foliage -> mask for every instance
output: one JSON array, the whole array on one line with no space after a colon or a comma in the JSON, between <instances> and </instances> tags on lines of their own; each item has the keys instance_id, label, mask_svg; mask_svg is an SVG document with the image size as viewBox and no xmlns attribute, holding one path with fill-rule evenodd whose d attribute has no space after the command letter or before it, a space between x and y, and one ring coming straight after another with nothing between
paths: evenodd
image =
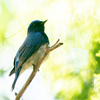
<instances>
[{"instance_id":1,"label":"foliage","mask_svg":"<svg viewBox=\"0 0 100 100\"><path fill-rule=\"evenodd\" d=\"M33 20L37 19L42 20L48 19L48 21L45 27L46 27L46 32L49 37L51 45L59 38L64 44L63 46L54 51L49 55L49 59L46 62L41 68L42 68L44 80L46 81L46 84L50 86L51 92L54 96L54 100L99 100L100 96L100 63L100 1L98 0L51 0L45 1L47 0L42 0L41 2L38 0L29 0L15 1L11 0L9 4L7 4L6 0L1 0L0 3L0 43L4 45L1 45L2 49L7 51L3 46L7 45L7 48L11 48L12 49L8 44L12 45L15 49L11 53L12 56L14 54L16 49L18 48L25 38L26 37L27 27L29 23ZM5 68L1 69L3 65L1 65L0 76L6 74L5 69ZM8 67L7 71L12 68ZM3 53L1 52L0 56ZM9 63L12 63L11 60ZM8 58L12 60L10 57ZM11 64L9 65L12 66Z\"/></svg>"}]
</instances>

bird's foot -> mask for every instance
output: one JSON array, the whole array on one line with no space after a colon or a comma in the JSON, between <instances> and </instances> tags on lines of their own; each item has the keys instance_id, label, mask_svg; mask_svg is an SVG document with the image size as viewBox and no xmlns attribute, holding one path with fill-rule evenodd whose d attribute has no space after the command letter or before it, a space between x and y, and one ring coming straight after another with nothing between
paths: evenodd
<instances>
[{"instance_id":1,"label":"bird's foot","mask_svg":"<svg viewBox=\"0 0 100 100\"><path fill-rule=\"evenodd\" d=\"M33 67L34 72L35 70L35 65L33 64L32 63ZM39 69L38 70L39 72Z\"/></svg>"},{"instance_id":2,"label":"bird's foot","mask_svg":"<svg viewBox=\"0 0 100 100\"><path fill-rule=\"evenodd\" d=\"M33 64L32 63L33 67L34 72L35 70L35 65Z\"/></svg>"}]
</instances>

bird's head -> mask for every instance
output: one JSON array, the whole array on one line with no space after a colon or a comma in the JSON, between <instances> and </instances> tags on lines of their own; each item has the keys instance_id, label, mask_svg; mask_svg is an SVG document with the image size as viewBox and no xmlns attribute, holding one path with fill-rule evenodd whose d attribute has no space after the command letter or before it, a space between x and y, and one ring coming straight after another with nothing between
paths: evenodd
<instances>
[{"instance_id":1,"label":"bird's head","mask_svg":"<svg viewBox=\"0 0 100 100\"><path fill-rule=\"evenodd\" d=\"M32 22L31 22L28 28L28 33L33 32L44 32L45 26L44 28L44 24L48 21L47 20L43 21L36 20Z\"/></svg>"}]
</instances>

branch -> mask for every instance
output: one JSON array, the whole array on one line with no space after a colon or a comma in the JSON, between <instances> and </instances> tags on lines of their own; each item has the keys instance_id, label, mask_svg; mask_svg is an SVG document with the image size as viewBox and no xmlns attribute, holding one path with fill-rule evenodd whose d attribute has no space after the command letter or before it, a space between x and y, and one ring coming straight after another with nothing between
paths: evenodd
<instances>
[{"instance_id":1,"label":"branch","mask_svg":"<svg viewBox=\"0 0 100 100\"><path fill-rule=\"evenodd\" d=\"M22 88L17 95L17 93L15 93L16 97L15 100L19 100L29 85L32 80L35 76L40 66L48 53L52 51L62 45L64 44L62 43L57 43L59 42L59 38L57 41L53 46L49 47L48 46L48 42L46 45L46 51L38 63L35 67L35 68L32 72L31 74Z\"/></svg>"}]
</instances>

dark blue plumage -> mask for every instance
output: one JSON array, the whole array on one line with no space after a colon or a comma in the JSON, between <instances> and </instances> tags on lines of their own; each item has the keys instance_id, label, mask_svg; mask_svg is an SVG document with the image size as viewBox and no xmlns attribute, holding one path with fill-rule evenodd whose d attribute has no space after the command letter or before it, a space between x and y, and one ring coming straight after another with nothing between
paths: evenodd
<instances>
[{"instance_id":1,"label":"dark blue plumage","mask_svg":"<svg viewBox=\"0 0 100 100\"><path fill-rule=\"evenodd\" d=\"M14 81L12 85L12 90L14 89L16 82L20 74L22 73L28 68L33 65L35 66L38 62L39 60L42 56L45 51L45 44L48 43L49 45L49 40L47 36L44 31L45 27L44 29L44 25L47 20L43 21L36 20L32 22L31 23L28 28L27 36L24 42L20 48L19 49L15 57L14 62L14 67L11 71L9 75L9 76L13 74L14 73L15 73L15 77Z\"/></svg>"}]
</instances>

